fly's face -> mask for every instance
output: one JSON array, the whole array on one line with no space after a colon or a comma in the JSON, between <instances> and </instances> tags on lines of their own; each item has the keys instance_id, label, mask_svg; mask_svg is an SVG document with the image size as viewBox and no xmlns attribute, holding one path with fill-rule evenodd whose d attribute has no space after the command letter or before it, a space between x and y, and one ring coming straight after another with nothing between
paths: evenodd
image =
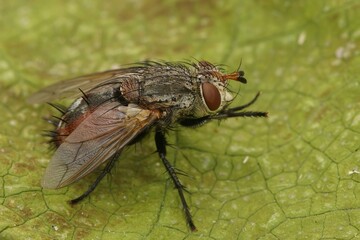
<instances>
[{"instance_id":1,"label":"fly's face","mask_svg":"<svg viewBox=\"0 0 360 240\"><path fill-rule=\"evenodd\" d=\"M205 61L201 61L195 66L196 72L196 77L198 84L197 95L197 101L194 102L194 106L192 114L194 118L203 117L209 115L215 115L226 107L234 98L228 88L228 80L235 80L246 84L246 80L244 77L244 71L236 72L229 74L225 74L220 71L217 67L210 63Z\"/></svg>"}]
</instances>

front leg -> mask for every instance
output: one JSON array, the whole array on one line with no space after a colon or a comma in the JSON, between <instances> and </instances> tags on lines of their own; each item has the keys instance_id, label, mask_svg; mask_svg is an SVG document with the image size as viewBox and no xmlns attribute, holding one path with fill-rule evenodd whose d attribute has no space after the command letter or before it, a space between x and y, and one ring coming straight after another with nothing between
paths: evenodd
<instances>
[{"instance_id":1,"label":"front leg","mask_svg":"<svg viewBox=\"0 0 360 240\"><path fill-rule=\"evenodd\" d=\"M193 127L193 128L202 126L203 125L209 121L209 116L204 116L206 117L198 118L193 118L195 119L189 118L182 119L178 122L183 126L188 127Z\"/></svg>"},{"instance_id":2,"label":"front leg","mask_svg":"<svg viewBox=\"0 0 360 240\"><path fill-rule=\"evenodd\" d=\"M241 111L243 110L254 104L260 95L260 93L257 93L255 97L249 102L243 105L237 107L231 108L225 108L221 111L216 114L212 115L208 115L200 118L188 118L180 119L179 122L182 126L189 127L198 127L203 125L211 120L215 119L219 120L236 117L267 117L268 113L267 112L253 111Z\"/></svg>"},{"instance_id":3,"label":"front leg","mask_svg":"<svg viewBox=\"0 0 360 240\"><path fill-rule=\"evenodd\" d=\"M162 161L164 166L165 166L166 170L169 174L175 186L175 187L178 191L183 208L185 216L187 223L192 231L196 231L196 227L193 222L190 211L189 207L184 196L184 187L179 180L176 173L175 169L171 166L170 162L166 159L166 139L164 133L159 129L157 129L155 135L155 141L157 149L158 154Z\"/></svg>"},{"instance_id":4,"label":"front leg","mask_svg":"<svg viewBox=\"0 0 360 240\"><path fill-rule=\"evenodd\" d=\"M241 111L243 110L254 104L260 95L260 92L256 94L256 95L251 101L243 105L237 107L231 108L226 108L214 115L208 117L210 118L207 119L218 119L218 120L230 118L235 117L267 117L269 113L265 112L255 111Z\"/></svg>"}]
</instances>

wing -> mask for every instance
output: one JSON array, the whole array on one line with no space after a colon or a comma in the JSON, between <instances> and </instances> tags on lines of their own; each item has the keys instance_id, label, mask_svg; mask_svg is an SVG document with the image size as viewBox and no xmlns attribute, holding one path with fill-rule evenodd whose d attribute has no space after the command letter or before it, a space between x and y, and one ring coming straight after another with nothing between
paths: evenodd
<instances>
[{"instance_id":1,"label":"wing","mask_svg":"<svg viewBox=\"0 0 360 240\"><path fill-rule=\"evenodd\" d=\"M123 106L115 102L109 102L101 105L82 122L65 140L56 151L52 159L45 172L42 182L43 188L59 188L70 184L80 179L91 172L116 153L120 152L125 146L139 134L152 125L159 115L156 111L145 110L140 108L136 105Z\"/></svg>"},{"instance_id":2,"label":"wing","mask_svg":"<svg viewBox=\"0 0 360 240\"><path fill-rule=\"evenodd\" d=\"M62 81L49 86L35 93L28 98L27 102L31 104L47 102L57 99L71 97L77 97L81 95L80 89L84 92L88 91L100 84L107 84L105 83L120 81L121 78L126 78L137 73L141 67L131 67L127 68L106 71L78 77L76 78Z\"/></svg>"}]
</instances>

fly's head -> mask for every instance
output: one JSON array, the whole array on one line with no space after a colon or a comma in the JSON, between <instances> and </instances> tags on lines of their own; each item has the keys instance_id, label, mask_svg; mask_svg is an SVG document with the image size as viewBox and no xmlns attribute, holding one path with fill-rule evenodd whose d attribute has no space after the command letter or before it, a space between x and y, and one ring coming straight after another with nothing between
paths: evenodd
<instances>
[{"instance_id":1,"label":"fly's head","mask_svg":"<svg viewBox=\"0 0 360 240\"><path fill-rule=\"evenodd\" d=\"M197 103L195 105L192 113L194 117L201 117L210 115L214 115L226 107L234 98L233 96L227 87L228 85L228 80L234 80L243 83L247 82L244 76L244 71L239 71L228 74L222 73L219 68L210 63L206 61L200 61L195 65L196 73L196 77L199 84L199 95Z\"/></svg>"}]
</instances>

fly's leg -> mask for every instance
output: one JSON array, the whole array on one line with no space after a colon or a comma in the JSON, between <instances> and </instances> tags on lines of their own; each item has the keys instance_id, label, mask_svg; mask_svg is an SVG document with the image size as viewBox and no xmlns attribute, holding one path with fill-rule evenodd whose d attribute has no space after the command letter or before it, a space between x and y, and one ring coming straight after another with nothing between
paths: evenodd
<instances>
[{"instance_id":1,"label":"fly's leg","mask_svg":"<svg viewBox=\"0 0 360 240\"><path fill-rule=\"evenodd\" d=\"M235 117L267 117L269 113L265 112L255 111L242 111L242 110L247 108L256 102L260 94L261 93L257 93L255 97L249 102L243 105L237 107L226 109L223 110L216 114L217 115L208 116L209 119L225 119Z\"/></svg>"},{"instance_id":2,"label":"fly's leg","mask_svg":"<svg viewBox=\"0 0 360 240\"><path fill-rule=\"evenodd\" d=\"M206 117L191 119L181 119L179 122L182 126L195 128L198 127L199 127L203 125L209 121L209 116L204 116Z\"/></svg>"},{"instance_id":3,"label":"fly's leg","mask_svg":"<svg viewBox=\"0 0 360 240\"><path fill-rule=\"evenodd\" d=\"M193 222L188 204L187 203L184 196L184 187L180 182L177 176L175 169L171 166L170 162L166 159L166 140L164 134L161 130L157 130L155 134L155 139L157 150L158 153L161 159L175 186L175 187L178 191L183 208L185 216L187 223L192 231L196 231L196 228Z\"/></svg>"},{"instance_id":4,"label":"fly's leg","mask_svg":"<svg viewBox=\"0 0 360 240\"><path fill-rule=\"evenodd\" d=\"M80 196L76 198L69 201L70 204L76 204L85 198L92 192L93 192L102 179L106 176L106 174L110 172L114 165L116 160L117 160L120 155L121 152L120 151L113 155L105 167L100 174L96 179L84 193Z\"/></svg>"},{"instance_id":5,"label":"fly's leg","mask_svg":"<svg viewBox=\"0 0 360 240\"><path fill-rule=\"evenodd\" d=\"M249 107L250 106L255 103L260 95L260 92L258 92L253 99L249 102L243 105L233 108L231 108L231 111L239 111Z\"/></svg>"},{"instance_id":6,"label":"fly's leg","mask_svg":"<svg viewBox=\"0 0 360 240\"><path fill-rule=\"evenodd\" d=\"M235 117L267 117L268 113L267 112L253 111L242 111L250 106L255 103L260 95L260 93L257 93L255 97L249 102L243 105L237 107L231 108L226 108L214 115L210 115L199 118L189 118L181 119L179 122L182 126L195 128L203 125L211 120L215 119L219 120L224 119Z\"/></svg>"}]
</instances>

